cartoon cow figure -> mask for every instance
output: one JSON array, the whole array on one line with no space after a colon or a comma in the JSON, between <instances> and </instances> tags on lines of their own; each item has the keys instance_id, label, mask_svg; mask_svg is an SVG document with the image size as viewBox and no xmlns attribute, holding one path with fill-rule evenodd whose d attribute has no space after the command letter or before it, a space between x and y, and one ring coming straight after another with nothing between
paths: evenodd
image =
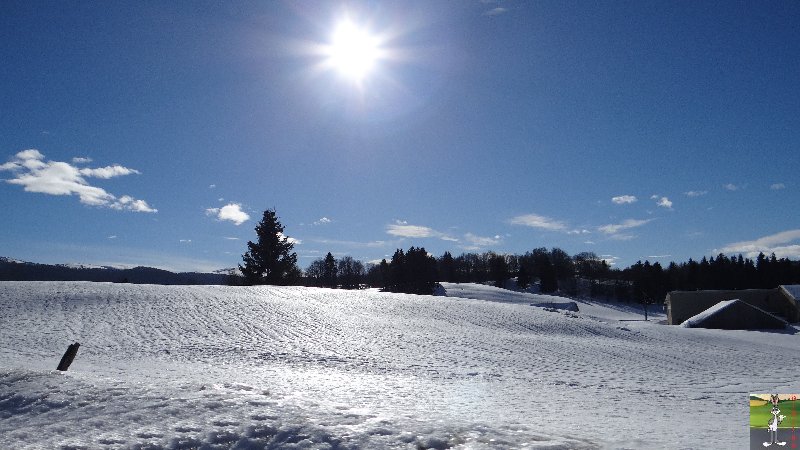
<instances>
[{"instance_id":1,"label":"cartoon cow figure","mask_svg":"<svg viewBox=\"0 0 800 450\"><path fill-rule=\"evenodd\" d=\"M762 444L766 447L772 446L774 444L781 446L785 446L787 442L778 442L777 437L778 425L784 420L785 416L780 414L780 411L778 407L779 397L778 395L771 395L770 400L773 406L771 410L772 418L768 422L768 430L770 434L771 442L765 442Z\"/></svg>"}]
</instances>

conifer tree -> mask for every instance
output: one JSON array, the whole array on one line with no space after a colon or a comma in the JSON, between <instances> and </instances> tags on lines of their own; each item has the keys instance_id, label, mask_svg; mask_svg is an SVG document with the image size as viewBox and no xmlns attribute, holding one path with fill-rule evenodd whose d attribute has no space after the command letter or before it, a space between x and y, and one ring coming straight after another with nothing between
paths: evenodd
<instances>
[{"instance_id":1,"label":"conifer tree","mask_svg":"<svg viewBox=\"0 0 800 450\"><path fill-rule=\"evenodd\" d=\"M296 265L297 259L296 253L292 252L294 243L283 234L284 228L277 218L275 210L269 209L264 211L262 219L255 228L257 236L257 242L248 241L248 251L242 256L244 265L239 264L239 268L243 275L247 284L253 285L257 284L288 285L294 283L300 272Z\"/></svg>"},{"instance_id":2,"label":"conifer tree","mask_svg":"<svg viewBox=\"0 0 800 450\"><path fill-rule=\"evenodd\" d=\"M531 275L528 271L527 267L527 263L521 263L517 275L517 287L521 289L526 289L529 285L531 281Z\"/></svg>"},{"instance_id":3,"label":"conifer tree","mask_svg":"<svg viewBox=\"0 0 800 450\"><path fill-rule=\"evenodd\" d=\"M439 267L439 272L441 280L447 282L451 282L455 281L455 265L454 260L450 252L446 251L438 261Z\"/></svg>"},{"instance_id":4,"label":"conifer tree","mask_svg":"<svg viewBox=\"0 0 800 450\"><path fill-rule=\"evenodd\" d=\"M323 286L328 287L337 287L337 277L338 271L337 262L333 256L329 251L324 259L323 278Z\"/></svg>"},{"instance_id":5,"label":"conifer tree","mask_svg":"<svg viewBox=\"0 0 800 450\"><path fill-rule=\"evenodd\" d=\"M510 277L508 266L505 256L491 253L489 259L490 276L494 281L494 286L504 289L506 280Z\"/></svg>"},{"instance_id":6,"label":"conifer tree","mask_svg":"<svg viewBox=\"0 0 800 450\"><path fill-rule=\"evenodd\" d=\"M551 262L549 256L546 252L537 251L538 249L534 251L534 264L540 279L540 291L543 293L552 293L558 291L558 285L555 268Z\"/></svg>"}]
</instances>

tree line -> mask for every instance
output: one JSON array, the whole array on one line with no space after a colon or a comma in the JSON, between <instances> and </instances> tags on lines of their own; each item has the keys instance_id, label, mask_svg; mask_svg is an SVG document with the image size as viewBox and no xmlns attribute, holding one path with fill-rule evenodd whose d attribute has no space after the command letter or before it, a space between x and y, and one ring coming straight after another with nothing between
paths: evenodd
<instances>
[{"instance_id":1,"label":"tree line","mask_svg":"<svg viewBox=\"0 0 800 450\"><path fill-rule=\"evenodd\" d=\"M652 303L661 303L668 292L675 290L773 288L781 284L800 284L800 262L761 253L754 260L741 255L730 257L724 255L679 263L672 262L665 268L658 262L640 261L625 269L615 268L591 251L571 255L559 248L536 248L523 254L465 253L454 257L449 251L436 258L423 248L411 246L408 250L397 249L389 261L384 259L377 264L366 264L347 255L337 259L330 253L314 261L303 272L299 269L291 240L283 234L284 228L278 220L274 210L267 210L256 228L257 242L247 242L248 250L243 256L243 265L239 265L240 276L231 275L231 284L259 284L300 285L349 289L372 287L387 291L420 294L432 294L438 282L455 282L492 283L499 287L506 287L513 278L516 289L528 289L535 292Z\"/></svg>"}]
</instances>

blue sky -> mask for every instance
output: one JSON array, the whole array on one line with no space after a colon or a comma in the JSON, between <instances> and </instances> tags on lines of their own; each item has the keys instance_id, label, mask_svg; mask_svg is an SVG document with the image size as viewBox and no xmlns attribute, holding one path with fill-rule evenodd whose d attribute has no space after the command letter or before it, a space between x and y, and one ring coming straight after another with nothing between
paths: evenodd
<instances>
[{"instance_id":1,"label":"blue sky","mask_svg":"<svg viewBox=\"0 0 800 450\"><path fill-rule=\"evenodd\" d=\"M398 247L425 246L431 253L477 251L520 253L539 247L560 247L570 253L593 251L621 268L644 259L665 263L716 254L771 252L800 259L800 157L800 1L761 2L582 1L340 2L1 2L0 7L0 140L0 207L4 215L0 255L34 262L147 265L177 270L210 270L237 265L263 209L275 208L295 246L302 267L329 251L370 261L389 256ZM349 23L373 53L370 70L356 76L331 61L341 24Z\"/></svg>"}]
</instances>

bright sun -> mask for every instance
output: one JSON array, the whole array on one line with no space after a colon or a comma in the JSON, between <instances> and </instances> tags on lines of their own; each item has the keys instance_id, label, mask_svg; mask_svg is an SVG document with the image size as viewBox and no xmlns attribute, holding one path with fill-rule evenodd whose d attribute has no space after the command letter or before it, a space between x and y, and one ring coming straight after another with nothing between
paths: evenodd
<instances>
[{"instance_id":1,"label":"bright sun","mask_svg":"<svg viewBox=\"0 0 800 450\"><path fill-rule=\"evenodd\" d=\"M338 24L326 49L328 64L343 76L355 82L360 82L371 73L381 56L380 41L365 29L357 26L348 20L344 20Z\"/></svg>"}]
</instances>

